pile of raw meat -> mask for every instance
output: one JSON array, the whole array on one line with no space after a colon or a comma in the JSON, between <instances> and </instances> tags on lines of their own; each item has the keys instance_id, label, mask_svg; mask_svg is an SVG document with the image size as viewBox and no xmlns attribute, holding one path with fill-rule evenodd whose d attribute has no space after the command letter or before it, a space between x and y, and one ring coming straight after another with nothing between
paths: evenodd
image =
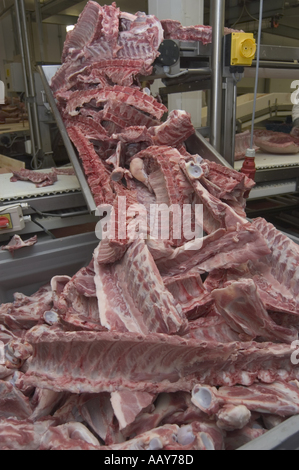
<instances>
[{"instance_id":1,"label":"pile of raw meat","mask_svg":"<svg viewBox=\"0 0 299 470\"><path fill-rule=\"evenodd\" d=\"M161 23L154 17L139 13L134 16L119 11L115 4L102 7L92 1L87 3L74 30L67 37L63 53L63 64L51 83L71 139L76 146L97 205L112 205L116 215L128 227L134 225L136 213L121 209L119 201L125 196L127 207L143 205L149 212L152 204L191 205L196 219L195 204L202 204L205 237L188 241L183 232L173 233L169 240L147 237L134 240L116 230L115 238L101 240L90 263L72 277L57 276L31 297L16 293L14 302L0 306L0 449L199 450L232 450L260 436L299 411L299 374L293 342L298 339L299 319L299 247L262 218L250 223L245 216L245 194L255 185L246 176L189 153L184 142L194 131L188 114L183 111L173 111L163 123L161 119L166 110L149 92L140 88L138 75L149 73L163 35Z\"/></svg>"},{"instance_id":2,"label":"pile of raw meat","mask_svg":"<svg viewBox=\"0 0 299 470\"><path fill-rule=\"evenodd\" d=\"M278 154L282 155L297 154L299 153L299 137L295 135L295 130L293 134L288 134L281 132L277 132L261 129L255 129L253 139L254 148L263 152L271 154ZM244 132L236 135L235 142L235 161L241 160L245 158L246 150L250 147L251 135L248 130Z\"/></svg>"},{"instance_id":3,"label":"pile of raw meat","mask_svg":"<svg viewBox=\"0 0 299 470\"><path fill-rule=\"evenodd\" d=\"M0 105L0 124L7 124L18 123L25 120L28 120L28 116L25 103L21 102L19 98L16 97L12 98L5 97L5 105Z\"/></svg>"}]
</instances>

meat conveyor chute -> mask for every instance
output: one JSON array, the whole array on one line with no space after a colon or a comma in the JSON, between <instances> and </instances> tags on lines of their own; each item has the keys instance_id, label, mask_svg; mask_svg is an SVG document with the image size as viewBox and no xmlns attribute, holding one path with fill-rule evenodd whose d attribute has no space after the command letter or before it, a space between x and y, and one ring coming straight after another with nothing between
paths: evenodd
<instances>
[{"instance_id":1,"label":"meat conveyor chute","mask_svg":"<svg viewBox=\"0 0 299 470\"><path fill-rule=\"evenodd\" d=\"M96 208L96 205L89 187L76 150L71 142L54 98L50 86L50 81L60 66L56 65L57 66L39 66L39 70L47 98L63 140L65 146L71 162L75 171L88 207L91 213L95 212ZM231 168L231 167L226 161L207 141L199 132L197 132L187 140L187 147L190 152L199 154L204 158L206 158ZM194 42L192 49L194 52Z\"/></svg>"}]
</instances>

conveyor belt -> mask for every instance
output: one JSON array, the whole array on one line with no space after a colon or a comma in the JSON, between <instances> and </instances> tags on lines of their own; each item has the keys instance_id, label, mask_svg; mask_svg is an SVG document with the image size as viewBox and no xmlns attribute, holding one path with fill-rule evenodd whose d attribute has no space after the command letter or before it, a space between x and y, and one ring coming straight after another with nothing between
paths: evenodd
<instances>
[{"instance_id":1,"label":"conveyor belt","mask_svg":"<svg viewBox=\"0 0 299 470\"><path fill-rule=\"evenodd\" d=\"M256 152L255 162L257 170L262 170L278 168L299 167L299 154L281 155L274 155L260 152ZM236 170L241 170L244 160L235 162L234 166Z\"/></svg>"},{"instance_id":2,"label":"conveyor belt","mask_svg":"<svg viewBox=\"0 0 299 470\"><path fill-rule=\"evenodd\" d=\"M60 131L61 135L63 141L69 157L74 169L88 208L89 208L90 212L95 212L96 206L92 194L85 177L83 169L72 144L69 137L56 103L49 85L51 79L54 75L60 66L59 65L55 66L39 66L38 68L48 101L53 113L55 120Z\"/></svg>"},{"instance_id":3,"label":"conveyor belt","mask_svg":"<svg viewBox=\"0 0 299 470\"><path fill-rule=\"evenodd\" d=\"M93 213L96 209L96 205L94 201L93 196L87 182L83 169L72 144L70 140L66 129L49 85L51 79L59 68L57 64L56 66L40 66L38 67L48 100L58 127L61 133L62 138L75 171L89 210ZM205 158L231 168L231 167L217 151L197 132L187 140L187 150L194 154L198 154Z\"/></svg>"},{"instance_id":4,"label":"conveyor belt","mask_svg":"<svg viewBox=\"0 0 299 470\"><path fill-rule=\"evenodd\" d=\"M286 232L288 236L295 235L297 244L299 232L299 193L288 193L290 194L277 195L248 201L246 209L247 216L251 219L258 217L262 217L275 226L279 230Z\"/></svg>"},{"instance_id":5,"label":"conveyor belt","mask_svg":"<svg viewBox=\"0 0 299 470\"><path fill-rule=\"evenodd\" d=\"M54 185L41 188L36 188L35 183L21 181L13 182L10 181L12 174L4 174L0 176L0 186L1 190L0 195L0 202L12 201L13 200L27 199L36 197L77 192L81 190L79 182L76 176L58 175L58 181ZM49 172L49 170L40 170L40 172Z\"/></svg>"},{"instance_id":6,"label":"conveyor belt","mask_svg":"<svg viewBox=\"0 0 299 470\"><path fill-rule=\"evenodd\" d=\"M272 183L262 183L253 188L250 193L249 200L263 198L269 196L285 194L296 192L297 182L296 178L291 180L274 182Z\"/></svg>"}]
</instances>

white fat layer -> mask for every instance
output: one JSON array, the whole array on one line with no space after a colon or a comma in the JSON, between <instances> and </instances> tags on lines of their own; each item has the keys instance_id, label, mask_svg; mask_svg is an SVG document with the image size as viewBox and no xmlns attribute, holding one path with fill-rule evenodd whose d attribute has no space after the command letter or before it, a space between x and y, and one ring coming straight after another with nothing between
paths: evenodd
<instances>
[{"instance_id":1,"label":"white fat layer","mask_svg":"<svg viewBox=\"0 0 299 470\"><path fill-rule=\"evenodd\" d=\"M200 432L200 437L207 451L208 450L215 450L215 447L213 442L211 438L207 434L202 432L201 434Z\"/></svg>"},{"instance_id":2,"label":"white fat layer","mask_svg":"<svg viewBox=\"0 0 299 470\"><path fill-rule=\"evenodd\" d=\"M148 450L159 450L163 449L163 444L161 440L158 438L156 437L152 439L149 444Z\"/></svg>"},{"instance_id":3,"label":"white fat layer","mask_svg":"<svg viewBox=\"0 0 299 470\"><path fill-rule=\"evenodd\" d=\"M3 342L1 340L0 343L0 365L4 365L5 363L5 346Z\"/></svg>"},{"instance_id":4,"label":"white fat layer","mask_svg":"<svg viewBox=\"0 0 299 470\"><path fill-rule=\"evenodd\" d=\"M47 324L52 325L53 325L59 322L59 316L56 312L50 311L48 311L44 313L44 319Z\"/></svg>"},{"instance_id":5,"label":"white fat layer","mask_svg":"<svg viewBox=\"0 0 299 470\"><path fill-rule=\"evenodd\" d=\"M190 426L183 426L183 427L179 429L177 436L178 443L183 446L185 446L189 445L193 443L195 439L195 435L194 435L192 430L192 426L188 425Z\"/></svg>"},{"instance_id":6,"label":"white fat layer","mask_svg":"<svg viewBox=\"0 0 299 470\"><path fill-rule=\"evenodd\" d=\"M200 165L194 164L194 162L190 162L186 164L186 169L189 176L193 179L198 179L202 176L203 172L203 171Z\"/></svg>"},{"instance_id":7,"label":"white fat layer","mask_svg":"<svg viewBox=\"0 0 299 470\"><path fill-rule=\"evenodd\" d=\"M210 405L211 407L212 399L212 395L211 391L206 388L203 387L194 393L193 398L194 402L198 403L199 408L205 409L209 409Z\"/></svg>"},{"instance_id":8,"label":"white fat layer","mask_svg":"<svg viewBox=\"0 0 299 470\"><path fill-rule=\"evenodd\" d=\"M130 170L133 176L139 181L144 182L142 183L147 183L148 179L148 175L146 173L144 168L144 164L143 160L137 157L133 159L130 165Z\"/></svg>"}]
</instances>

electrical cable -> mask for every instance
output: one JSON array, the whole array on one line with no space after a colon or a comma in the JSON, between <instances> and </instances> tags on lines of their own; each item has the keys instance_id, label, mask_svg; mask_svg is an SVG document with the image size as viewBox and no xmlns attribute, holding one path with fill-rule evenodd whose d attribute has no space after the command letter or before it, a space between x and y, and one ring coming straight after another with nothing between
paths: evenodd
<instances>
[{"instance_id":1,"label":"electrical cable","mask_svg":"<svg viewBox=\"0 0 299 470\"><path fill-rule=\"evenodd\" d=\"M239 23L238 22L242 19L244 13L245 5L245 1L243 7L241 14L234 24L230 27L233 28L234 28L235 25Z\"/></svg>"},{"instance_id":2,"label":"electrical cable","mask_svg":"<svg viewBox=\"0 0 299 470\"><path fill-rule=\"evenodd\" d=\"M30 208L38 215L42 217L55 217L60 218L63 216L60 214L55 214L42 212L34 208L33 206L29 205Z\"/></svg>"},{"instance_id":3,"label":"electrical cable","mask_svg":"<svg viewBox=\"0 0 299 470\"><path fill-rule=\"evenodd\" d=\"M20 138L20 136L16 135L10 143L11 144L7 145L3 144L6 149L10 149L18 138Z\"/></svg>"},{"instance_id":4,"label":"electrical cable","mask_svg":"<svg viewBox=\"0 0 299 470\"><path fill-rule=\"evenodd\" d=\"M247 13L249 17L256 21L258 21L260 20L256 18L251 15L247 8L246 4L246 0L244 0L244 6Z\"/></svg>"},{"instance_id":5,"label":"electrical cable","mask_svg":"<svg viewBox=\"0 0 299 470\"><path fill-rule=\"evenodd\" d=\"M51 237L51 239L54 239L55 241L56 238L52 233L41 224L38 222L32 217L31 220L32 222L41 228L42 228L42 229L47 235Z\"/></svg>"},{"instance_id":6,"label":"electrical cable","mask_svg":"<svg viewBox=\"0 0 299 470\"><path fill-rule=\"evenodd\" d=\"M41 169L43 161L42 163L42 160L39 160L39 164L38 164L37 168L33 168L33 163L38 153L38 150L34 155L31 161L30 165L33 170L37 170Z\"/></svg>"},{"instance_id":7,"label":"electrical cable","mask_svg":"<svg viewBox=\"0 0 299 470\"><path fill-rule=\"evenodd\" d=\"M231 27L232 28L234 28L236 24L238 24L242 18L245 12L246 12L249 17L255 21L259 21L258 19L251 15L251 14L248 10L246 4L246 0L243 0L243 8L240 16L239 17Z\"/></svg>"},{"instance_id":8,"label":"electrical cable","mask_svg":"<svg viewBox=\"0 0 299 470\"><path fill-rule=\"evenodd\" d=\"M256 168L255 161L256 152L253 146L254 136L255 115L256 111L256 107L258 84L259 73L260 53L261 37L263 14L263 0L260 0L260 8L258 30L257 52L256 67L255 85L254 92L254 98L253 105L252 120L250 142L250 148L247 149L244 162L240 172L243 173L253 180L255 179L256 172ZM245 200L249 197L250 189L244 195Z\"/></svg>"}]
</instances>

